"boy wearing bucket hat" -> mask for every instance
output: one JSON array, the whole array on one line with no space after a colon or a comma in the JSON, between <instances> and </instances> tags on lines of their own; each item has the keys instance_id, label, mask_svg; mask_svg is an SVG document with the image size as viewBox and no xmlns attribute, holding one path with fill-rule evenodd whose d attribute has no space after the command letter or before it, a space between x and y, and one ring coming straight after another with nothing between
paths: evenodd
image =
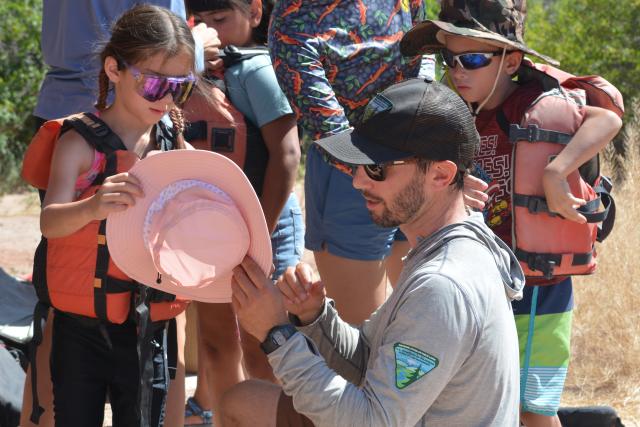
<instances>
[{"instance_id":1,"label":"boy wearing bucket hat","mask_svg":"<svg viewBox=\"0 0 640 427\"><path fill-rule=\"evenodd\" d=\"M448 69L449 81L473 112L480 137L480 145L475 157L475 173L465 181L466 202L470 206L484 210L487 223L508 245L515 247L512 212L513 184L516 180L514 146L510 140L509 123L517 123L546 89L538 80L516 82L512 77L526 68L534 68L531 63L523 64L524 54L535 56L553 64L557 62L526 46L523 39L527 0L443 0L439 20L427 20L410 30L400 44L404 55L440 52ZM527 426L560 424L556 414L565 380L570 353L570 338L573 300L571 278L565 275L551 279L531 278L528 272L523 301L514 301L513 305L521 347L521 404L522 420ZM569 143L557 156L550 157L541 174L548 210L560 215L569 222L584 224L586 219L577 209L586 201L573 195L567 182L567 176L598 153L618 132L622 122L614 113L601 108L573 103L563 98L559 104L568 109L558 113L569 122L576 121L578 127ZM539 127L547 129L542 122Z\"/></svg>"},{"instance_id":2,"label":"boy wearing bucket hat","mask_svg":"<svg viewBox=\"0 0 640 427\"><path fill-rule=\"evenodd\" d=\"M518 423L518 358L517 337L509 300L520 297L524 276L514 254L484 223L480 213L472 213L464 206L463 180L471 164L479 139L473 120L463 101L446 86L424 79L411 79L392 86L372 99L366 108L363 123L349 131L317 141L318 146L339 161L356 167L352 185L362 193L373 222L386 226L400 226L412 246L393 294L358 330L339 318L332 301L326 300L322 282L311 282L311 269L303 264L289 270L274 287L249 258L234 272L233 303L242 326L260 340L282 388L254 380L237 385L222 399L224 425L355 426L472 425L517 427Z\"/></svg>"}]
</instances>

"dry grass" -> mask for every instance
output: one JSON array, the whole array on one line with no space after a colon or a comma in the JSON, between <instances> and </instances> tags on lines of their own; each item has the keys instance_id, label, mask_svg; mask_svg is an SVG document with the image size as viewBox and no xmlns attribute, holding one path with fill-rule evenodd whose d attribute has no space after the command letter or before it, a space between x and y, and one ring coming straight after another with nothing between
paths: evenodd
<instances>
[{"instance_id":1,"label":"dry grass","mask_svg":"<svg viewBox=\"0 0 640 427\"><path fill-rule=\"evenodd\" d=\"M563 406L596 405L611 405L617 410L626 426L640 426L640 264L634 254L640 247L640 203L636 197L640 183L640 151L637 143L640 136L640 123L637 121L627 128L626 139L629 149L626 162L627 178L625 184L613 189L617 205L617 215L614 230L605 242L599 246L599 265L596 275L576 278L574 284L576 305L573 324L572 355L566 389L563 398ZM640 119L640 109L638 103L632 109L636 118Z\"/></svg>"}]
</instances>

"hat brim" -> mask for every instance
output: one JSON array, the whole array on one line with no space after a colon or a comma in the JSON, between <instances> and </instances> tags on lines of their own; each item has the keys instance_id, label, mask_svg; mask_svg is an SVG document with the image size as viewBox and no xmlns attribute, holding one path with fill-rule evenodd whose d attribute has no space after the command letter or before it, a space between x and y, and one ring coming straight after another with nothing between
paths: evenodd
<instances>
[{"instance_id":1,"label":"hat brim","mask_svg":"<svg viewBox=\"0 0 640 427\"><path fill-rule=\"evenodd\" d=\"M414 156L414 154L407 152L391 148L375 143L369 141L364 137L352 129L315 141L316 144L340 162L355 165L378 164L404 159Z\"/></svg>"},{"instance_id":2,"label":"hat brim","mask_svg":"<svg viewBox=\"0 0 640 427\"><path fill-rule=\"evenodd\" d=\"M509 39L499 34L493 32L463 27L459 27L447 22L435 20L427 20L418 24L409 30L401 39L400 46L401 53L406 56L411 56L436 53L445 47L443 33L480 39L484 42L497 47L511 47L537 57L553 65L559 65L558 61L545 55L541 54L521 43Z\"/></svg>"},{"instance_id":3,"label":"hat brim","mask_svg":"<svg viewBox=\"0 0 640 427\"><path fill-rule=\"evenodd\" d=\"M128 171L139 180L145 197L136 199L136 204L123 211L109 215L107 219L107 242L112 260L127 276L140 283L184 298L211 303L227 303L231 301L231 272L226 272L215 278L214 283L207 286L191 286L174 282L164 277L160 284L156 283L158 273L149 250L144 241L143 234L144 220L150 205L164 188L173 182L186 179L198 180L213 184L229 195L235 203L242 215L250 234L250 245L247 253L260 267L268 277L272 264L272 253L270 237L259 200L244 173L234 162L219 154L201 150L173 150L152 155L137 163ZM223 251L226 249L213 247L210 249Z\"/></svg>"}]
</instances>

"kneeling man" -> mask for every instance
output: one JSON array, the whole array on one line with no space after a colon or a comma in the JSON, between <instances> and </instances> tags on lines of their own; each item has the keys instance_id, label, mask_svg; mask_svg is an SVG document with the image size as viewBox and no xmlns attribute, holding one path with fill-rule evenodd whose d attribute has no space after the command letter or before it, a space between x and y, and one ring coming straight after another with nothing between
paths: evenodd
<instances>
[{"instance_id":1,"label":"kneeling man","mask_svg":"<svg viewBox=\"0 0 640 427\"><path fill-rule=\"evenodd\" d=\"M516 259L508 247L487 228L480 213L472 213L465 207L462 188L479 141L472 116L461 98L442 84L414 78L394 85L376 96L366 108L362 123L353 130L315 142L337 161L354 168L353 186L361 191L374 222L386 227L399 226L411 244L398 285L385 303L358 329L341 320L319 282L313 282L311 268L303 264L288 271L274 286L249 258L234 270L233 303L241 325L259 340L282 387L259 381L246 381L228 392L222 401L224 426L402 426L427 425L464 426L518 426L519 384L518 342L510 301L520 297L525 278Z\"/></svg>"}]
</instances>

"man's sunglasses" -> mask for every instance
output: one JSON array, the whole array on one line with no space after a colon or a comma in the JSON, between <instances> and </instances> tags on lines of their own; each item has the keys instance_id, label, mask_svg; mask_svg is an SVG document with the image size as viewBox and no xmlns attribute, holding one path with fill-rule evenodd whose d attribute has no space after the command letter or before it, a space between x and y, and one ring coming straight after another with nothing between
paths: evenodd
<instances>
[{"instance_id":1,"label":"man's sunglasses","mask_svg":"<svg viewBox=\"0 0 640 427\"><path fill-rule=\"evenodd\" d=\"M148 101L154 102L164 98L167 94L171 94L173 101L176 105L181 105L188 99L192 92L197 79L191 74L185 77L162 76L154 74L143 73L135 67L125 63L125 65L131 72L136 82L136 87L138 94Z\"/></svg>"},{"instance_id":2,"label":"man's sunglasses","mask_svg":"<svg viewBox=\"0 0 640 427\"><path fill-rule=\"evenodd\" d=\"M380 182L385 180L387 176L387 168L390 166L406 164L410 163L416 159L414 158L404 160L399 160L387 162L380 164L374 164L362 165L365 172L370 179L376 181ZM357 165L349 165L338 161L332 158L332 163L337 169L352 176L354 175L357 168Z\"/></svg>"},{"instance_id":3,"label":"man's sunglasses","mask_svg":"<svg viewBox=\"0 0 640 427\"><path fill-rule=\"evenodd\" d=\"M470 70L474 70L488 66L491 62L492 57L498 55L502 55L502 50L491 52L473 52L457 54L454 54L447 49L441 49L441 55L444 62L449 68L455 68L457 62L463 69Z\"/></svg>"}]
</instances>

